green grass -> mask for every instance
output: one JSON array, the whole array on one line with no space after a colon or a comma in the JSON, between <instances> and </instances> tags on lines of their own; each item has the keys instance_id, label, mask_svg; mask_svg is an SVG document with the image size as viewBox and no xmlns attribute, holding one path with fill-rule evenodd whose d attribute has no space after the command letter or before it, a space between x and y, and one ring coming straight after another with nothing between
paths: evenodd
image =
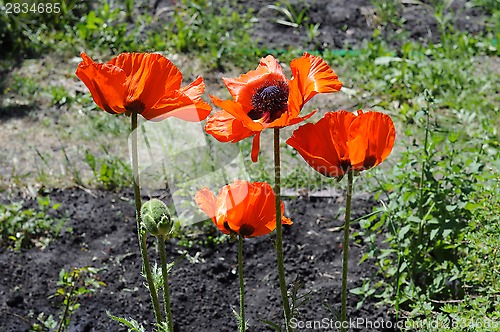
<instances>
[{"instance_id":1,"label":"green grass","mask_svg":"<svg viewBox=\"0 0 500 332\"><path fill-rule=\"evenodd\" d=\"M17 202L0 206L0 247L13 249L17 251L30 248L34 246L43 249L53 240L57 238L63 227L65 222L65 218L58 215L53 217L54 212L60 207L60 204L51 204L49 197L38 197L39 208L27 208L23 207L23 202Z\"/></svg>"},{"instance_id":2,"label":"green grass","mask_svg":"<svg viewBox=\"0 0 500 332\"><path fill-rule=\"evenodd\" d=\"M275 23L286 26L290 27L297 28L306 24L309 20L308 13L310 4L304 1L294 3L284 0L280 0L274 5L270 5L260 10L269 10L274 11L277 17L275 20Z\"/></svg>"},{"instance_id":3,"label":"green grass","mask_svg":"<svg viewBox=\"0 0 500 332\"><path fill-rule=\"evenodd\" d=\"M398 128L398 145L386 164L376 170L366 172L368 182L360 182L373 188L384 204L374 209L380 212L360 222L361 232L354 234L370 244L362 260L373 260L379 270L377 278L366 281L363 286L352 291L358 295L375 296L392 305L400 317L412 317L417 320L441 315L456 300L460 301L461 308L469 308L466 315L481 316L479 312L470 312L479 290L472 282L474 274L461 273L471 267L471 251L477 254L477 239L486 235L482 227L471 227L478 220L482 220L481 225L488 228L495 224L494 212L487 219L479 213L479 209L498 212L498 204L484 198L499 190L496 184L500 160L498 134L500 119L500 105L496 89L499 83L499 66L486 70L477 63L499 52L487 41L464 34L443 35L442 44L430 45L406 44L399 50L390 50L383 43L370 44L365 52L353 60L357 73L347 85L366 97L358 101L360 106L368 104L375 109L390 113ZM478 265L487 262L477 256L473 271L478 274Z\"/></svg>"}]
</instances>

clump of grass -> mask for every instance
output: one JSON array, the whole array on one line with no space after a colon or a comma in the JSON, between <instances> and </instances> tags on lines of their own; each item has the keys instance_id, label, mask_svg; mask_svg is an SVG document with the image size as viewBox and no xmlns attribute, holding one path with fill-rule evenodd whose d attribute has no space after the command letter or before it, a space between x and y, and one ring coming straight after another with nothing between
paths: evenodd
<instances>
[{"instance_id":1,"label":"clump of grass","mask_svg":"<svg viewBox=\"0 0 500 332\"><path fill-rule=\"evenodd\" d=\"M405 21L402 16L403 6L401 1L397 0L372 0L371 2L374 7L375 11L375 23L379 29L383 30L387 30L391 32L399 31L403 30Z\"/></svg>"},{"instance_id":2,"label":"clump of grass","mask_svg":"<svg viewBox=\"0 0 500 332\"><path fill-rule=\"evenodd\" d=\"M46 197L38 197L37 200L39 205L38 209L23 207L23 202L17 202L5 205L0 205L0 247L9 248L17 251L35 246L44 249L53 239L57 238L63 227L66 220L64 217L53 217L51 211L55 212L60 206L60 204L51 204L49 196Z\"/></svg>"},{"instance_id":3,"label":"clump of grass","mask_svg":"<svg viewBox=\"0 0 500 332\"><path fill-rule=\"evenodd\" d=\"M89 151L86 152L85 159L86 163L91 169L94 175L94 181L103 188L108 190L126 187L130 185L131 170L129 165L118 158L111 156L105 149L106 155L103 157L97 157Z\"/></svg>"},{"instance_id":4,"label":"clump of grass","mask_svg":"<svg viewBox=\"0 0 500 332\"><path fill-rule=\"evenodd\" d=\"M47 36L55 33L60 33L60 36L64 36L68 28L76 24L83 15L89 11L90 7L90 3L71 0L59 2L60 8L59 12L46 13L42 14L36 11L22 11L19 13L12 13L8 14L4 9L7 2L0 1L0 5L2 9L0 12L0 35L2 35L0 42L0 47L6 51L1 53L0 58L8 57L25 58L41 55L51 49L57 44L52 43L52 38L48 39Z\"/></svg>"},{"instance_id":5,"label":"clump of grass","mask_svg":"<svg viewBox=\"0 0 500 332\"><path fill-rule=\"evenodd\" d=\"M285 0L281 0L276 2L276 4L269 5L263 9L273 10L278 16L274 21L275 23L294 28L298 28L304 25L309 22L308 12L310 8L310 4L305 1L294 3Z\"/></svg>"},{"instance_id":6,"label":"clump of grass","mask_svg":"<svg viewBox=\"0 0 500 332\"><path fill-rule=\"evenodd\" d=\"M500 189L499 184L500 176L499 172L483 174L484 182L475 184L469 200L466 206L471 215L470 221L463 230L464 236L461 245L463 249L458 261L457 280L461 280L463 284L463 298L456 300L433 301L433 299L421 300L414 305L411 313L409 322L414 326L424 326L423 331L435 331L430 326L425 324L431 320L445 323L448 327L447 331L456 332L463 331L466 326L474 330L484 332L494 330L494 326L498 326L498 317L500 313L500 304L497 297L500 292L498 280L498 267L500 263L499 249L500 223L500 200L498 193Z\"/></svg>"},{"instance_id":7,"label":"clump of grass","mask_svg":"<svg viewBox=\"0 0 500 332\"><path fill-rule=\"evenodd\" d=\"M230 63L237 66L247 63L255 58L257 50L248 33L252 26L253 18L252 10L243 12L243 9L225 4L214 5L214 1L200 0L179 0L174 10L172 20L168 28L166 37L169 42L169 46L180 52L195 52L200 54L204 60L214 68L223 69Z\"/></svg>"}]
</instances>

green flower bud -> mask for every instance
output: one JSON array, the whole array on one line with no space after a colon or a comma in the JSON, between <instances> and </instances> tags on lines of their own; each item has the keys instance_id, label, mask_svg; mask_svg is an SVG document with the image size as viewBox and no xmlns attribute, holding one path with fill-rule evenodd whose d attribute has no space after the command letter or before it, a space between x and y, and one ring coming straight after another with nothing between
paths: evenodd
<instances>
[{"instance_id":1,"label":"green flower bud","mask_svg":"<svg viewBox=\"0 0 500 332\"><path fill-rule=\"evenodd\" d=\"M141 209L141 216L143 225L148 232L157 237L160 236L164 236L170 233L173 225L167 206L161 201L157 199L152 199L144 203Z\"/></svg>"}]
</instances>

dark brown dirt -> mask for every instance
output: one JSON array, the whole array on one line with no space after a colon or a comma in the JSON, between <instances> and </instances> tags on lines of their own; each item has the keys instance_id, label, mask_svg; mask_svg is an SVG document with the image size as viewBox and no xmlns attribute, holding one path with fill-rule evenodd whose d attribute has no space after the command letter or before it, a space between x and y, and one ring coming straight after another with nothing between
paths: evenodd
<instances>
[{"instance_id":1,"label":"dark brown dirt","mask_svg":"<svg viewBox=\"0 0 500 332\"><path fill-rule=\"evenodd\" d=\"M213 6L228 6L241 13L251 11L256 21L254 28L250 33L255 42L261 47L271 52L292 49L302 49L310 51L316 51L358 48L367 40L372 38L376 29L389 44L398 45L409 41L438 42L440 37L440 21L446 24L446 28L452 27L458 31L466 31L475 34L485 31L488 15L483 8L471 6L468 0L455 0L450 2L450 7L437 8L439 1L425 0L412 2L398 1L387 1L388 4L396 4L392 10L390 5L384 8L377 8L372 0L289 0L285 1L265 0L248 0L227 1L213 0L207 2ZM153 14L174 6L176 0L157 0L151 8ZM294 17L303 12L303 18L299 21L291 21L282 13L268 6L277 5L288 10ZM316 24L318 25L317 34L310 38L308 31ZM277 23L278 19L300 24L295 27L285 24Z\"/></svg>"},{"instance_id":2,"label":"dark brown dirt","mask_svg":"<svg viewBox=\"0 0 500 332\"><path fill-rule=\"evenodd\" d=\"M154 319L144 281L139 275L140 259L136 236L132 194L94 191L90 193L80 190L55 190L49 194L52 202L60 202L69 216L67 224L74 231L64 233L43 251L36 248L19 252L4 250L0 254L0 320L3 331L28 331L29 325L39 313L59 315L59 304L57 300L48 298L57 288L56 283L60 269L69 270L74 267L92 266L100 269L99 278L107 284L90 297L82 299L81 306L73 317L69 331L120 331L125 330L106 316L106 309L121 317L131 317L146 324ZM339 209L343 207L342 196L317 198L298 197L286 201L286 213L295 223L284 231L284 244L287 281L291 283L297 276L305 285L302 292L311 291L310 300L299 310L301 319L305 321L334 318L323 305L328 304L338 308L340 301L342 250L342 232L333 230L344 223L339 217ZM217 245L181 247L172 239L167 246L169 261L180 257L180 251L187 250L192 257L198 257L195 263L185 259L174 267L171 276L172 307L176 331L236 331L237 324L231 309L238 309L238 282L236 270L236 244L227 241ZM281 321L280 296L275 266L274 235L246 240L244 246L244 264L246 287L246 314L252 331L268 331L260 319ZM363 247L358 245L351 245L350 257L349 288L359 286L363 279L370 277L372 268L367 262L357 266ZM349 304L350 317L357 318L391 320L387 309L367 302L359 310L355 309L358 298L351 294ZM353 203L354 219L369 212L373 203L364 196L356 196ZM151 241L150 252L155 252Z\"/></svg>"},{"instance_id":3,"label":"dark brown dirt","mask_svg":"<svg viewBox=\"0 0 500 332\"><path fill-rule=\"evenodd\" d=\"M433 4L435 1L422 1L418 4L403 4L399 2L399 6L395 10L396 16L375 7L370 0L345 1L341 0L314 0L310 1L294 0L288 1L298 14L305 9L305 18L298 28L276 23L277 18L285 18L278 11L268 8L269 5L275 5L277 1L251 0L242 2L245 8L252 8L258 21L252 34L261 46L271 50L303 48L309 50L331 50L359 47L364 41L372 38L376 28L390 44L400 44L408 41L435 42L439 41L440 32L438 20L435 14L441 11ZM466 0L451 1L451 7L442 9L442 18L447 21L458 31L466 31L475 34L485 30L486 13L481 8L468 6ZM307 35L309 27L319 23L317 36L311 38ZM388 22L384 15L398 22Z\"/></svg>"}]
</instances>

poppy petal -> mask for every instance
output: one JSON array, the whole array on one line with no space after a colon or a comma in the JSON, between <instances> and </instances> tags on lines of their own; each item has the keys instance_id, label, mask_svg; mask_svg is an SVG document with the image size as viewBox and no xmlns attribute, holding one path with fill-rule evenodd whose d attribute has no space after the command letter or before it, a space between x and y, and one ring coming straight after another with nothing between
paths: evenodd
<instances>
[{"instance_id":1,"label":"poppy petal","mask_svg":"<svg viewBox=\"0 0 500 332\"><path fill-rule=\"evenodd\" d=\"M253 70L241 75L237 78L222 78L229 92L236 101L241 102L242 97L242 92L247 91L247 92L252 90L259 85L261 85L263 81L270 79L287 80L279 63L271 54L266 57L261 59L257 68Z\"/></svg>"},{"instance_id":2,"label":"poppy petal","mask_svg":"<svg viewBox=\"0 0 500 332\"><path fill-rule=\"evenodd\" d=\"M307 141L300 140L301 134L297 135L294 135L285 142L296 149L306 162L315 170L319 173L325 176L332 177L336 177L344 175L344 171L338 166L340 162L335 163L328 160L322 155L326 154L324 152L318 153L319 152L314 153L310 152L310 148L311 144ZM336 151L331 150L328 152L324 151L331 154L329 160L335 159L337 154Z\"/></svg>"},{"instance_id":3,"label":"poppy petal","mask_svg":"<svg viewBox=\"0 0 500 332\"><path fill-rule=\"evenodd\" d=\"M252 143L252 145L251 158L253 162L257 162L260 148L260 133L262 132L257 132L254 137Z\"/></svg>"},{"instance_id":4,"label":"poppy petal","mask_svg":"<svg viewBox=\"0 0 500 332\"><path fill-rule=\"evenodd\" d=\"M186 86L180 89L180 92L189 97L192 101L197 101L201 100L201 96L204 94L205 90L205 84L202 77L198 76L193 82Z\"/></svg>"},{"instance_id":5,"label":"poppy petal","mask_svg":"<svg viewBox=\"0 0 500 332\"><path fill-rule=\"evenodd\" d=\"M281 204L281 210L282 220L282 224L286 225L290 225L294 223L288 218L283 215L284 213L284 205L282 201ZM273 232L276 227L276 219L274 216L274 219L266 224L266 228L270 231L267 232ZM273 206L273 210L275 211L275 206Z\"/></svg>"},{"instance_id":6,"label":"poppy petal","mask_svg":"<svg viewBox=\"0 0 500 332\"><path fill-rule=\"evenodd\" d=\"M94 101L100 108L109 113L116 114L120 114L126 112L124 101L126 94L126 87L124 83L126 80L126 74L122 69L116 66L94 62L89 56L82 52L81 56L83 60L77 67L76 74L88 88L92 96Z\"/></svg>"},{"instance_id":7,"label":"poppy petal","mask_svg":"<svg viewBox=\"0 0 500 332\"><path fill-rule=\"evenodd\" d=\"M208 103L204 102L201 98L205 90L205 85L202 77L200 75L197 79L187 86L179 90L180 94L190 99L192 103L189 103L187 99L183 97L181 98L185 104L177 109L169 111L168 106L165 110L168 114L164 118L171 116L187 121L194 122L198 122L206 119L211 112L212 108ZM162 107L157 104L155 108Z\"/></svg>"},{"instance_id":8,"label":"poppy petal","mask_svg":"<svg viewBox=\"0 0 500 332\"><path fill-rule=\"evenodd\" d=\"M210 95L210 97L215 105L221 108L230 114L237 119L240 120L243 125L248 129L252 131L262 131L265 127L261 123L255 122L248 116L246 111L243 108L241 104L233 100L222 100L214 96Z\"/></svg>"},{"instance_id":9,"label":"poppy petal","mask_svg":"<svg viewBox=\"0 0 500 332\"><path fill-rule=\"evenodd\" d=\"M171 92L180 89L182 78L182 74L172 62L160 54L154 53L122 53L107 63L122 68L127 76L128 94L126 98L126 103L132 103L140 100L144 105L144 109L152 108L155 104Z\"/></svg>"},{"instance_id":10,"label":"poppy petal","mask_svg":"<svg viewBox=\"0 0 500 332\"><path fill-rule=\"evenodd\" d=\"M206 187L196 193L194 199L195 201L203 212L205 212L216 224L216 218L215 220L216 212L216 198L212 192Z\"/></svg>"},{"instance_id":11,"label":"poppy petal","mask_svg":"<svg viewBox=\"0 0 500 332\"><path fill-rule=\"evenodd\" d=\"M174 90L171 94L160 101L152 108L143 111L142 115L145 119L153 121L160 121L173 116L189 121L198 122L207 117L211 110L210 106L203 101L195 102L186 95Z\"/></svg>"},{"instance_id":12,"label":"poppy petal","mask_svg":"<svg viewBox=\"0 0 500 332\"><path fill-rule=\"evenodd\" d=\"M238 204L232 209L228 209L227 219L230 226L234 231L238 232L246 237L254 237L267 234L274 230L276 226L275 217L275 195L272 188L268 183L262 182L258 182L250 183L246 181L235 181L231 186L230 192L234 201L230 204ZM291 222L288 218L281 219L286 223ZM282 215L284 211L284 206L282 202ZM249 232L250 229L252 233L244 234L242 232Z\"/></svg>"},{"instance_id":13,"label":"poppy petal","mask_svg":"<svg viewBox=\"0 0 500 332\"><path fill-rule=\"evenodd\" d=\"M277 60L271 55L267 55L266 57L261 59L259 65L260 67L264 67L270 72L284 77L284 74L281 66Z\"/></svg>"},{"instance_id":14,"label":"poppy petal","mask_svg":"<svg viewBox=\"0 0 500 332\"><path fill-rule=\"evenodd\" d=\"M215 224L222 232L226 234L230 234L230 229L228 229L227 220L227 211L226 200L230 187L227 185L220 189L219 193L216 199L216 220Z\"/></svg>"},{"instance_id":15,"label":"poppy petal","mask_svg":"<svg viewBox=\"0 0 500 332\"><path fill-rule=\"evenodd\" d=\"M287 225L291 225L293 224L292 220L284 216L282 216L282 224ZM282 215L284 211L284 205L282 209Z\"/></svg>"},{"instance_id":16,"label":"poppy petal","mask_svg":"<svg viewBox=\"0 0 500 332\"><path fill-rule=\"evenodd\" d=\"M379 112L372 112L364 113L360 110L357 117L352 113L344 111L330 112L315 124L306 124L297 129L287 143L296 149L311 167L321 173L328 176L342 176L349 170L362 171L373 167L381 163L391 152L394 144L395 136L394 124L389 116Z\"/></svg>"},{"instance_id":17,"label":"poppy petal","mask_svg":"<svg viewBox=\"0 0 500 332\"><path fill-rule=\"evenodd\" d=\"M333 143L334 148L337 153L338 162L347 161L351 164L350 159L350 151L347 143L351 125L353 121L357 118L353 113L346 111L343 110L335 112L329 112L325 115L324 119L329 123L330 133L330 139L329 141ZM350 165L346 165L346 167Z\"/></svg>"},{"instance_id":18,"label":"poppy petal","mask_svg":"<svg viewBox=\"0 0 500 332\"><path fill-rule=\"evenodd\" d=\"M276 127L281 128L288 126L294 125L306 120L313 116L317 111L315 110L310 113L302 117L297 117L291 118L288 116L279 118L268 125L268 127L272 128Z\"/></svg>"},{"instance_id":19,"label":"poppy petal","mask_svg":"<svg viewBox=\"0 0 500 332\"><path fill-rule=\"evenodd\" d=\"M332 143L332 138L330 130L331 123L329 118L325 116L316 123L309 123L301 126L293 132L292 136L287 141L286 143L299 150L300 149L309 156L316 156L325 159L331 159L331 163L335 165L339 161L337 148ZM332 158L325 158L328 154L332 155Z\"/></svg>"},{"instance_id":20,"label":"poppy petal","mask_svg":"<svg viewBox=\"0 0 500 332\"><path fill-rule=\"evenodd\" d=\"M172 91L179 90L181 86L182 74L172 62L160 54L154 53L123 53L112 59L108 63L123 69L127 76L128 93L125 102L130 104L140 100L144 106L144 109L150 109L167 94Z\"/></svg>"},{"instance_id":21,"label":"poppy petal","mask_svg":"<svg viewBox=\"0 0 500 332\"><path fill-rule=\"evenodd\" d=\"M351 162L354 169L361 170L365 170L376 166L386 159L392 150L395 139L395 129L392 120L388 115L378 112L371 112L363 113L360 110L360 115L353 121L349 131L348 143Z\"/></svg>"},{"instance_id":22,"label":"poppy petal","mask_svg":"<svg viewBox=\"0 0 500 332\"><path fill-rule=\"evenodd\" d=\"M177 110L172 112L172 116L186 121L193 122L199 122L207 118L212 111L212 107L207 103L201 100L194 102L194 107L187 107L183 110Z\"/></svg>"},{"instance_id":23,"label":"poppy petal","mask_svg":"<svg viewBox=\"0 0 500 332\"><path fill-rule=\"evenodd\" d=\"M338 77L328 64L320 57L311 55L306 52L302 57L294 60L289 64L292 71L293 78L290 82L290 87L289 104L292 115L298 115L304 104L310 100L314 96L318 93L328 93L340 91L342 84L338 79Z\"/></svg>"},{"instance_id":24,"label":"poppy petal","mask_svg":"<svg viewBox=\"0 0 500 332\"><path fill-rule=\"evenodd\" d=\"M356 117L354 114L344 111L326 113L324 117L315 124L306 124L298 128L287 141L288 144L296 149L310 166L321 174L332 177L338 177L344 175L348 164L344 165L343 161L349 161L349 152L347 148L347 135L348 129L351 123Z\"/></svg>"},{"instance_id":25,"label":"poppy petal","mask_svg":"<svg viewBox=\"0 0 500 332\"><path fill-rule=\"evenodd\" d=\"M238 233L242 225L246 223L248 215L248 208L255 197L252 197L255 193L250 183L246 181L236 181L230 185L226 198L225 204L227 211L227 222L230 228L234 231Z\"/></svg>"},{"instance_id":26,"label":"poppy petal","mask_svg":"<svg viewBox=\"0 0 500 332\"><path fill-rule=\"evenodd\" d=\"M276 209L275 211L276 203L276 197L274 192L272 188L268 183L262 182L257 182L253 185L259 189L259 194L256 198L254 202L254 206L252 208L254 212L252 218L259 221L256 226L253 236L259 236L267 234L271 232L275 229L276 225Z\"/></svg>"},{"instance_id":27,"label":"poppy petal","mask_svg":"<svg viewBox=\"0 0 500 332\"><path fill-rule=\"evenodd\" d=\"M217 112L207 120L205 127L205 131L221 142L232 142L234 143L251 136L255 134L245 127L242 122L234 117L230 114L223 110Z\"/></svg>"}]
</instances>

